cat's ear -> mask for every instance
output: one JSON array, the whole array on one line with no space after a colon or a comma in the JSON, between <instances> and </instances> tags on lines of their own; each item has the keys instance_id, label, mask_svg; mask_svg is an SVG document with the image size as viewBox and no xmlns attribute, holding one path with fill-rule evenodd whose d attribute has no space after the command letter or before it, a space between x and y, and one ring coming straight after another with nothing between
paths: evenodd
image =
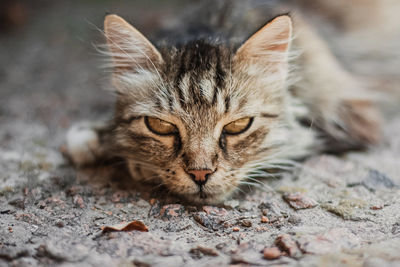
<instances>
[{"instance_id":1,"label":"cat's ear","mask_svg":"<svg viewBox=\"0 0 400 267\"><path fill-rule=\"evenodd\" d=\"M104 29L107 42L113 61L113 66L116 71L137 71L141 69L151 70L163 63L162 57L158 50L136 29L122 18L116 15L107 15L104 22Z\"/></svg>"},{"instance_id":2,"label":"cat's ear","mask_svg":"<svg viewBox=\"0 0 400 267\"><path fill-rule=\"evenodd\" d=\"M286 15L282 15L275 18L250 37L237 51L234 58L235 62L242 65L256 64L262 66L281 69L281 67L287 67L288 53L290 46L292 35L292 21L290 17Z\"/></svg>"}]
</instances>

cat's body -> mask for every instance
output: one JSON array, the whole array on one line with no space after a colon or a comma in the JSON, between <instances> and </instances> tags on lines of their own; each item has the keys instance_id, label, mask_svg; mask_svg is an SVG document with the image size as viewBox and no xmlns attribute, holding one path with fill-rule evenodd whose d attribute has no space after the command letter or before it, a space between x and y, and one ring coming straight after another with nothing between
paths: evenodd
<instances>
[{"instance_id":1,"label":"cat's body","mask_svg":"<svg viewBox=\"0 0 400 267\"><path fill-rule=\"evenodd\" d=\"M217 18L227 9L224 20L212 18L214 13L200 16L209 23L198 21L204 33L198 33L199 38L194 38L192 33L186 38L174 36L178 44L171 44L171 36L156 49L142 34L116 15L106 16L105 31L114 70L113 84L117 93L117 100L114 120L104 128L81 126L72 128L68 135L68 151L75 164L82 165L93 163L99 158L118 157L125 159L133 179L162 184L170 191L194 202L216 203L228 197L251 173L263 176L262 170L278 167L282 164L323 151L341 151L364 147L379 140L379 117L363 88L352 76L343 69L324 43L298 14L293 22L287 14L275 18L245 41L238 32L246 28L244 24L246 12L238 13L232 8L217 4L222 7ZM267 20L277 14L274 6L281 12L288 7L277 6L275 1L269 1ZM216 35L221 36L223 31L231 33L223 38L205 38L205 32L215 28ZM187 29L181 31L193 33L194 24L187 18ZM229 1L216 1L220 3L233 3ZM232 1L239 4L247 1Z\"/></svg>"}]
</instances>

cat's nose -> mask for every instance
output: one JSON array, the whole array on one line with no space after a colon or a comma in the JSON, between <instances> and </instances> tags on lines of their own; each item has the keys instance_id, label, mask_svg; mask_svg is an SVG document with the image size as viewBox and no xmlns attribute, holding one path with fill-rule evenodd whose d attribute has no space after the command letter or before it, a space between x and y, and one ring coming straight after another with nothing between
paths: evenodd
<instances>
[{"instance_id":1,"label":"cat's nose","mask_svg":"<svg viewBox=\"0 0 400 267\"><path fill-rule=\"evenodd\" d=\"M194 182L200 186L204 185L207 181L209 177L214 171L213 171L209 169L204 169L200 170L188 170L187 172L190 176Z\"/></svg>"}]
</instances>

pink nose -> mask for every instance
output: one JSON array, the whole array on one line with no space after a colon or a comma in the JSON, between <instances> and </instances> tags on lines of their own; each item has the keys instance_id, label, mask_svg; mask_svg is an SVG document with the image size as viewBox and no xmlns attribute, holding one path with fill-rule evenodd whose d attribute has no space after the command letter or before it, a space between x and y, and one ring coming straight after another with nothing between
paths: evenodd
<instances>
[{"instance_id":1,"label":"pink nose","mask_svg":"<svg viewBox=\"0 0 400 267\"><path fill-rule=\"evenodd\" d=\"M204 169L202 170L188 170L187 172L191 177L196 184L200 185L200 186L205 184L207 182L209 175L213 173L213 171L208 169Z\"/></svg>"}]
</instances>

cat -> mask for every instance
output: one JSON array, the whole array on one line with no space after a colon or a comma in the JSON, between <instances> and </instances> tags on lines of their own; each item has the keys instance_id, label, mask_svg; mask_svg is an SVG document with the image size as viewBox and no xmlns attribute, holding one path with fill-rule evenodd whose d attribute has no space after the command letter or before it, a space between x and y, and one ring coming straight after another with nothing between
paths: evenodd
<instances>
[{"instance_id":1,"label":"cat","mask_svg":"<svg viewBox=\"0 0 400 267\"><path fill-rule=\"evenodd\" d=\"M359 82L341 66L324 41L300 15L277 15L246 40L238 42L233 38L220 39L210 38L203 34L188 38L177 38L175 45L168 42L155 46L136 29L119 16L112 14L106 16L104 23L104 33L113 70L112 83L117 96L113 121L106 125L82 124L73 126L67 133L67 149L72 162L78 166L93 164L102 158L118 157L124 159L133 179L162 185L171 192L193 203L219 203L231 196L241 184L254 177L269 176L268 169L281 167L292 162L320 152L339 152L367 147L380 141L380 118L379 113ZM207 16L199 16L198 22L203 19Z\"/></svg>"}]
</instances>

